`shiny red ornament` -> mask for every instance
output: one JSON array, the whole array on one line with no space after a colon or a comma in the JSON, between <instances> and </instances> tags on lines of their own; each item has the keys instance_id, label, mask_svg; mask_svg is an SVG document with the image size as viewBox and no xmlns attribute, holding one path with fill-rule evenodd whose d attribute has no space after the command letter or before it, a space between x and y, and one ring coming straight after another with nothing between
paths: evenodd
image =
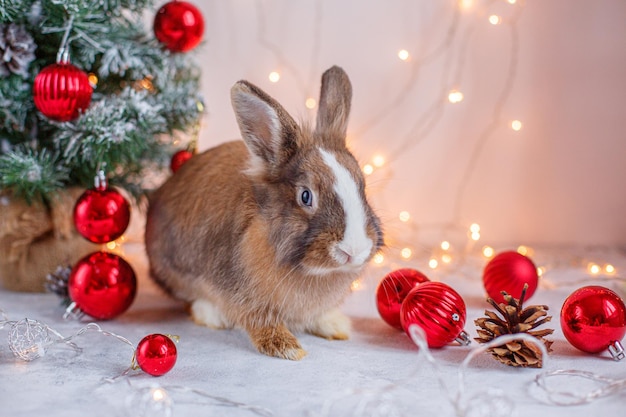
<instances>
[{"instance_id":1,"label":"shiny red ornament","mask_svg":"<svg viewBox=\"0 0 626 417\"><path fill-rule=\"evenodd\" d=\"M403 268L391 272L384 277L377 286L376 295L377 308L380 315L385 322L391 326L396 328L402 330L400 315L401 306L409 291L419 284L429 281L428 277L416 270L411 268Z\"/></svg>"},{"instance_id":2,"label":"shiny red ornament","mask_svg":"<svg viewBox=\"0 0 626 417\"><path fill-rule=\"evenodd\" d=\"M190 159L193 155L193 153L187 150L178 150L173 156L170 164L170 168L173 173L176 173L180 167Z\"/></svg>"},{"instance_id":3,"label":"shiny red ornament","mask_svg":"<svg viewBox=\"0 0 626 417\"><path fill-rule=\"evenodd\" d=\"M62 122L73 120L83 111L88 108L92 97L92 90L87 74L69 62L61 62L46 66L36 75L33 86L33 98L36 108L48 118Z\"/></svg>"},{"instance_id":4,"label":"shiny red ornament","mask_svg":"<svg viewBox=\"0 0 626 417\"><path fill-rule=\"evenodd\" d=\"M567 340L575 347L587 353L597 353L608 349L612 356L617 360L624 358L624 352L620 342L626 333L626 307L623 300L613 291L601 286L587 286L578 289L568 296L561 309L560 319L562 330Z\"/></svg>"},{"instance_id":5,"label":"shiny red ornament","mask_svg":"<svg viewBox=\"0 0 626 417\"><path fill-rule=\"evenodd\" d=\"M463 299L455 290L446 284L439 282L424 282L413 288L407 295L401 307L400 317L403 330L410 336L409 327L414 324L419 325L426 335L427 343L430 348L439 348L454 341L466 345L470 343L469 335L463 330L466 319L466 307Z\"/></svg>"},{"instance_id":6,"label":"shiny red ornament","mask_svg":"<svg viewBox=\"0 0 626 417\"><path fill-rule=\"evenodd\" d=\"M73 268L68 281L68 292L75 308L97 319L105 320L114 318L127 310L135 298L137 286L136 276L131 266L120 256L110 253L99 251L90 254L79 260Z\"/></svg>"},{"instance_id":7,"label":"shiny red ornament","mask_svg":"<svg viewBox=\"0 0 626 417\"><path fill-rule=\"evenodd\" d=\"M105 182L105 185L95 187L87 190L80 196L75 205L73 215L74 223L78 232L89 241L96 243L104 243L112 241L118 238L124 233L128 226L130 221L130 206L126 198L115 189L107 187Z\"/></svg>"},{"instance_id":8,"label":"shiny red ornament","mask_svg":"<svg viewBox=\"0 0 626 417\"><path fill-rule=\"evenodd\" d=\"M177 350L174 342L170 337L162 334L152 334L143 338L138 344L135 355L138 366L145 372L154 376L160 376L170 371L175 365L177 358Z\"/></svg>"},{"instance_id":9,"label":"shiny red ornament","mask_svg":"<svg viewBox=\"0 0 626 417\"><path fill-rule=\"evenodd\" d=\"M483 272L483 284L488 296L498 303L507 303L501 293L503 290L513 297L519 299L525 284L529 284L526 293L526 301L535 293L538 283L538 275L536 266L529 258L515 251L507 251L498 254L488 262Z\"/></svg>"},{"instance_id":10,"label":"shiny red ornament","mask_svg":"<svg viewBox=\"0 0 626 417\"><path fill-rule=\"evenodd\" d=\"M175 52L185 52L194 48L201 42L204 31L204 19L197 7L190 3L183 1L171 1L162 6L156 14L153 27L156 38L169 50Z\"/></svg>"}]
</instances>

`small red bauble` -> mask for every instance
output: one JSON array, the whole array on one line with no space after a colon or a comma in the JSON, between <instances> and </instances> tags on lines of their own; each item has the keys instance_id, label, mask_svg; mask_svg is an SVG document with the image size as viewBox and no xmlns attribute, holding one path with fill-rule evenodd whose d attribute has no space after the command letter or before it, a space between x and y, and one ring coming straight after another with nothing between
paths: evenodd
<instances>
[{"instance_id":1,"label":"small red bauble","mask_svg":"<svg viewBox=\"0 0 626 417\"><path fill-rule=\"evenodd\" d=\"M483 284L488 296L498 303L507 303L501 293L503 290L513 297L519 299L525 284L529 284L526 293L526 299L528 299L535 293L538 283L538 276L537 269L533 262L527 257L515 251L506 251L497 255L488 262L483 272Z\"/></svg>"},{"instance_id":2,"label":"small red bauble","mask_svg":"<svg viewBox=\"0 0 626 417\"><path fill-rule=\"evenodd\" d=\"M68 292L70 298L78 309L94 318L104 320L111 319L121 314L129 308L135 298L137 283L135 274L131 266L122 258L114 254L100 251L92 253L79 260L73 268L68 281Z\"/></svg>"},{"instance_id":3,"label":"small red bauble","mask_svg":"<svg viewBox=\"0 0 626 417\"><path fill-rule=\"evenodd\" d=\"M401 325L410 338L409 327L414 324L420 326L426 335L427 343L430 348L440 348L455 340L464 345L469 344L469 337L463 330L466 319L466 307L463 299L452 287L440 282L424 282L413 288L407 295L401 307Z\"/></svg>"},{"instance_id":4,"label":"small red bauble","mask_svg":"<svg viewBox=\"0 0 626 417\"><path fill-rule=\"evenodd\" d=\"M192 4L184 1L171 1L162 6L156 14L153 27L156 38L169 50L175 52L185 52L190 50L197 46L202 39L204 30L204 20L202 15L198 9Z\"/></svg>"},{"instance_id":5,"label":"small red bauble","mask_svg":"<svg viewBox=\"0 0 626 417\"><path fill-rule=\"evenodd\" d=\"M408 293L416 286L429 280L423 273L411 268L403 268L391 272L384 277L380 282L376 290L376 299L378 312L385 322L391 326L396 328L402 330L400 315L401 306Z\"/></svg>"},{"instance_id":6,"label":"small red bauble","mask_svg":"<svg viewBox=\"0 0 626 417\"><path fill-rule=\"evenodd\" d=\"M170 167L172 172L175 173L177 172L179 168L193 156L193 153L187 150L178 150L173 156L171 160Z\"/></svg>"},{"instance_id":7,"label":"small red bauble","mask_svg":"<svg viewBox=\"0 0 626 417\"><path fill-rule=\"evenodd\" d=\"M79 233L88 240L95 243L104 243L112 241L118 238L124 233L128 226L130 221L130 205L124 196L114 189L106 187L106 185L86 190L79 198L76 203L74 208L73 217L76 228Z\"/></svg>"},{"instance_id":8,"label":"small red bauble","mask_svg":"<svg viewBox=\"0 0 626 417\"><path fill-rule=\"evenodd\" d=\"M175 365L177 358L177 350L175 344L171 338L165 335L159 334L152 334L143 338L139 343L136 350L136 360L139 367L145 372L154 376L160 376L170 371Z\"/></svg>"},{"instance_id":9,"label":"small red bauble","mask_svg":"<svg viewBox=\"0 0 626 417\"><path fill-rule=\"evenodd\" d=\"M601 286L587 286L574 291L565 301L561 310L560 318L562 330L567 340L575 347L585 352L592 353L597 353L608 349L615 359L620 359L624 357L623 350L619 342L626 333L626 307L623 300L613 291Z\"/></svg>"},{"instance_id":10,"label":"small red bauble","mask_svg":"<svg viewBox=\"0 0 626 417\"><path fill-rule=\"evenodd\" d=\"M62 62L49 65L42 69L35 78L33 86L33 97L36 108L47 117L54 120L63 122L73 120L90 105L92 94L92 88L89 82L87 74L68 62Z\"/></svg>"}]
</instances>

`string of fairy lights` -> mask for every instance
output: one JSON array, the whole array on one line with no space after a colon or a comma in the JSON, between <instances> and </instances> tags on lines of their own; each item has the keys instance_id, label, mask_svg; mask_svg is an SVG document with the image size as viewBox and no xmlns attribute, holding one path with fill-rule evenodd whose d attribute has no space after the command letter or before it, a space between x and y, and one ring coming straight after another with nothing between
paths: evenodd
<instances>
[{"instance_id":1,"label":"string of fairy lights","mask_svg":"<svg viewBox=\"0 0 626 417\"><path fill-rule=\"evenodd\" d=\"M419 79L423 68L431 62L442 57L445 61L444 73L441 77L438 97L422 114L415 117L416 121L402 138L394 149L372 155L362 166L363 173L374 181L388 183L393 179L390 170L386 169L399 158L419 145L437 125L447 107L460 103L466 98L463 91L457 84L463 73L470 36L476 25L485 24L510 26L512 35L509 67L507 78L499 99L495 106L493 119L479 139L458 189L456 201L456 217L458 217L459 207L464 189L473 171L473 166L482 146L495 127L502 123L500 111L511 92L516 73L517 55L516 25L523 6L515 0L506 0L507 4L515 8L515 12L506 18L492 13L484 19L471 19L463 31L461 13L472 11L476 6L475 1L463 0L452 8L449 24L441 42L433 42L433 47L420 56L414 56L408 47L397 50L397 59L410 66L409 76L406 83L388 105L384 107L349 134L349 142L354 142L357 138L362 137L400 106L404 105ZM373 261L377 265L384 265L388 262L410 261L423 252L415 249L418 244L417 233L420 229L433 226L416 223L409 210L402 209L395 219L386 219L388 251L377 254ZM316 107L316 100L308 94L316 83L313 78L306 84L297 65L290 62L281 51L280 45L269 40L264 19L265 11L261 3L257 3L258 34L256 40L274 56L277 68L268 74L269 82L279 83L284 73L295 79L301 93L305 97L305 107L312 110ZM430 250L433 254L428 259L428 267L434 269L452 263L452 244L447 240L442 240L439 246ZM319 34L322 23L321 4L317 1L315 15L313 19L314 34ZM318 60L320 42L316 40L311 51L311 69L307 72L312 75ZM469 226L468 236L473 241L478 241L481 237L479 224L473 223ZM522 130L522 122L516 119L508 122L514 131ZM463 227L457 219L443 228L457 230ZM393 233L395 229L410 230L406 239Z\"/></svg>"},{"instance_id":2,"label":"string of fairy lights","mask_svg":"<svg viewBox=\"0 0 626 417\"><path fill-rule=\"evenodd\" d=\"M368 135L400 109L407 106L415 95L419 95L429 65L437 63L442 69L437 80L428 82L436 85L434 98L413 117L413 122L401 132L393 132L392 148L374 152L363 159L362 169L368 183L368 193L375 206L384 198L383 192L389 184L397 180L392 168L404 157L417 149L431 136L446 114L454 107L471 99L466 90L463 78L466 73L473 35L477 30L492 27L501 36L507 39L507 49L497 53L504 60L503 81L494 87L495 97L489 118L483 121L483 127L475 138L449 138L456 142L464 140L472 143L458 182L454 185L452 218L445 222L422 222L410 207L394 207L382 213L386 237L386 248L375 256L372 262L374 267L388 269L408 264L427 270L434 276L460 272L469 260L479 266L497 254L499 248L485 242L489 234L478 223L464 219L462 215L470 181L475 176L478 160L500 128L505 128L516 134L523 134L525 121L518 117L508 117L503 110L512 97L513 90L518 73L520 44L518 23L525 6L523 0L453 0L441 7L447 12L440 37L429 40L427 48L416 45L400 45L388 55L406 67L406 78L401 87L394 90L393 95L366 119L357 120L348 133L348 145L358 152L361 142L370 140ZM270 14L276 12L276 4L261 1L255 2L256 42L274 61L274 67L266 75L270 83L278 84L287 79L295 84L294 94L302 98L304 107L313 113L317 106L316 92L318 87L319 69L323 47L322 41L327 5L323 0L317 0L312 3L307 65L302 65L285 52L280 40L270 34ZM584 259L579 264L589 277L618 278L618 268L610 262L596 259ZM514 249L531 258L534 254L534 248L521 244ZM106 244L110 251L118 250L127 237L123 236L116 241ZM553 265L538 265L538 274L543 277Z\"/></svg>"},{"instance_id":3,"label":"string of fairy lights","mask_svg":"<svg viewBox=\"0 0 626 417\"><path fill-rule=\"evenodd\" d=\"M525 121L504 117L503 108L511 97L517 73L519 49L518 20L523 10L523 2L516 0L490 0L478 5L476 0L459 0L454 2L446 29L441 39L425 52L417 53L409 46L398 47L396 55L398 60L409 67L408 76L404 87L370 118L364 121L350 133L349 142L353 146L396 110L405 104L416 91L425 67L431 62L442 58L445 66L437 85L438 96L422 110L404 133L393 132L401 139L392 141L396 145L391 149L371 154L361 167L370 184L376 184L371 195L376 200L377 191L395 179L391 167L409 152L415 150L431 135L448 110L469 98L462 81L472 34L480 24L506 28L509 40L508 57L503 84L499 87L490 117L476 138L466 161L462 176L455 189L453 218L450 222L426 224L419 222L411 209L402 207L385 221L387 248L373 258L373 268L390 269L407 263L428 269L432 277L462 270L467 263L482 262L496 256L498 248L483 242L485 233L477 222L464 222L461 215L464 199L479 157L497 130L505 126L515 132L522 132ZM280 44L273 41L267 31L266 9L261 1L255 3L258 26L257 41L276 60L276 68L266 75L271 83L280 83L286 73L296 81L298 94L303 97L305 109L315 110L318 102L314 96L322 45L321 38L324 16L323 1L315 0L312 21L313 46L310 50L310 68L305 71L285 55ZM133 386L125 373L110 380L125 380L133 389L127 399L128 411L145 411L145 415L171 415L173 395L192 394L192 402L246 410L255 415L268 416L274 415L271 410L216 396L204 391L182 386L152 386L140 388ZM511 415L511 401L502 401L491 393L464 395L463 369L472 358L485 350L485 346L471 352L461 366L457 396L450 399L459 415L468 415L475 399L494 402L495 415ZM373 393L357 389L350 393L359 404L365 404L379 416L392 405L384 395L398 387L397 382ZM604 280L619 279L618 268L610 262L601 260L577 259L575 264L589 276ZM611 395L626 386L623 380L608 380L601 376L579 372L571 375L603 381L608 386L566 404L583 404L601 396ZM83 329L67 339L46 326L65 345L78 350L72 340L87 330L113 337L133 347L125 338L92 326ZM411 335L425 361L436 367L436 363L422 337ZM318 416L343 415L337 409L342 403L333 399L322 406ZM557 375L545 373L536 381L548 394L561 395L561 391L547 386L546 380ZM108 251L123 252L122 244L129 239L123 236L117 240L106 244ZM487 13L488 6L498 3L509 7L508 14ZM515 250L532 258L536 251L528 245L518 245ZM538 264L538 275L543 276L558 264ZM421 239L428 231L438 237L434 245L430 239ZM0 329L12 322L6 318L0 321ZM548 288L556 285L545 279L541 284ZM463 20L462 15L471 13L475 18ZM360 282L355 282L353 289L360 289ZM445 384L440 381L443 391L447 393ZM528 336L510 336L517 340ZM42 346L35 345L37 353Z\"/></svg>"},{"instance_id":4,"label":"string of fairy lights","mask_svg":"<svg viewBox=\"0 0 626 417\"><path fill-rule=\"evenodd\" d=\"M375 114L348 131L348 144L352 147L383 121L408 102L412 95L419 94L419 83L427 66L436 61L443 61L443 71L439 78L436 97L421 113L414 116L415 121L404 133L394 132L393 148L370 155L361 166L368 181L370 197L376 202L378 192L394 180L393 165L405 155L419 147L433 132L449 109L468 99L463 87L463 80L473 34L479 27L491 26L499 30L498 35L508 39L508 49L498 54L506 58L503 83L497 89L490 116L476 138L472 139L473 144L454 194L453 220L442 223L425 223L417 221L410 208L402 208L395 214L384 219L387 248L375 256L372 262L374 266L390 269L409 263L428 270L435 275L459 271L472 255L480 262L487 261L497 254L498 248L482 242L485 234L477 222L464 222L462 211L470 180L474 176L479 158L498 129L505 127L516 134L523 131L524 121L519 118L505 116L504 107L511 99L518 71L520 42L518 23L524 9L524 0L455 0L450 8L447 25L440 39L431 40L431 46L420 53L417 46L400 46L395 54L398 60L410 68L405 83L387 103L376 110ZM312 18L312 45L307 69L289 60L279 42L272 40L267 30L267 11L263 2L256 2L256 15L258 24L257 43L275 59L275 68L266 75L271 83L280 83L285 76L295 80L298 94L304 98L304 107L315 111L317 104L314 94L316 85L321 45L320 36L324 22L323 2L316 1ZM616 266L608 262L587 259L580 262L580 266L590 277L616 278L618 273ZM526 245L519 245L515 249L522 254L533 257L534 249ZM544 276L552 265L538 265L538 276ZM435 244L431 238L421 239L422 234L441 236Z\"/></svg>"}]
</instances>

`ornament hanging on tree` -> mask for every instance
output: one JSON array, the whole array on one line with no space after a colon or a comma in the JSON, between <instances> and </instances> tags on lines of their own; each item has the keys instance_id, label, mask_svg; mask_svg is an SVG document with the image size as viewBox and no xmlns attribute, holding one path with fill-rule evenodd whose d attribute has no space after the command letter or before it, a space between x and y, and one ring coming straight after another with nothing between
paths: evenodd
<instances>
[{"instance_id":1,"label":"ornament hanging on tree","mask_svg":"<svg viewBox=\"0 0 626 417\"><path fill-rule=\"evenodd\" d=\"M410 338L409 327L413 324L419 325L425 334L429 348L439 348L454 341L467 346L470 342L468 334L463 330L466 319L466 307L463 299L452 287L440 282L424 282L413 288L407 295L401 306L401 325Z\"/></svg>"},{"instance_id":2,"label":"ornament hanging on tree","mask_svg":"<svg viewBox=\"0 0 626 417\"><path fill-rule=\"evenodd\" d=\"M173 155L171 160L170 167L172 173L176 173L180 167L190 159L193 155L192 151L186 150L179 150Z\"/></svg>"},{"instance_id":3,"label":"ornament hanging on tree","mask_svg":"<svg viewBox=\"0 0 626 417\"><path fill-rule=\"evenodd\" d=\"M607 350L616 361L625 358L624 350L620 342L626 333L626 307L623 300L613 291L601 286L586 286L574 291L565 301L562 307L560 317L561 325L565 338L576 348L588 353L597 353Z\"/></svg>"},{"instance_id":4,"label":"ornament hanging on tree","mask_svg":"<svg viewBox=\"0 0 626 417\"><path fill-rule=\"evenodd\" d=\"M539 326L550 321L552 317L547 315L548 306L542 305L535 305L523 308L523 304L528 286L525 284L519 300L508 294L502 294L507 303L496 303L491 297L486 300L495 308L497 312L485 311L487 317L477 319L473 322L479 327L477 331L479 337L474 339L480 343L488 343L500 336L504 335L525 333L535 337L545 345L547 352L551 351L552 341L543 338L553 333L553 329L534 330ZM491 348L487 350L496 360L507 365L518 367L526 367L541 368L543 363L541 350L536 346L523 340L508 343L502 346Z\"/></svg>"},{"instance_id":5,"label":"ornament hanging on tree","mask_svg":"<svg viewBox=\"0 0 626 417\"><path fill-rule=\"evenodd\" d=\"M503 291L515 298L519 299L526 283L528 286L526 293L526 299L530 298L534 293L538 284L538 276L537 269L533 262L527 257L515 251L506 251L497 255L488 262L483 272L483 285L489 297L493 299L496 303L507 303L502 294Z\"/></svg>"},{"instance_id":6,"label":"ornament hanging on tree","mask_svg":"<svg viewBox=\"0 0 626 417\"><path fill-rule=\"evenodd\" d=\"M139 343L136 350L135 358L138 366L145 372L154 376L160 376L170 371L175 365L177 358L177 350L174 342L170 336L159 334L152 334L143 338Z\"/></svg>"},{"instance_id":7,"label":"ornament hanging on tree","mask_svg":"<svg viewBox=\"0 0 626 417\"><path fill-rule=\"evenodd\" d=\"M401 306L409 291L419 284L429 281L428 277L416 270L411 268L403 268L391 272L384 277L377 286L376 293L376 299L378 312L386 323L395 328L402 330L400 315Z\"/></svg>"},{"instance_id":8,"label":"ornament hanging on tree","mask_svg":"<svg viewBox=\"0 0 626 417\"><path fill-rule=\"evenodd\" d=\"M65 59L57 63L49 65L41 70L34 80L33 89L33 98L36 108L45 116L56 121L65 122L75 119L80 113L89 107L93 90L89 82L88 75Z\"/></svg>"},{"instance_id":9,"label":"ornament hanging on tree","mask_svg":"<svg viewBox=\"0 0 626 417\"><path fill-rule=\"evenodd\" d=\"M101 251L89 254L80 260L74 267L69 278L68 287L69 296L72 301L67 310L65 317L75 314L87 314L97 319L104 320L111 319L121 314L129 308L136 295L137 282L135 274L131 266L120 256Z\"/></svg>"},{"instance_id":10,"label":"ornament hanging on tree","mask_svg":"<svg viewBox=\"0 0 626 417\"><path fill-rule=\"evenodd\" d=\"M112 241L118 238L124 233L128 226L130 221L130 205L124 196L114 189L108 187L104 171L100 171L95 179L95 188L87 190L81 195L75 205L73 217L76 228L79 233L88 240L95 243L104 243Z\"/></svg>"},{"instance_id":11,"label":"ornament hanging on tree","mask_svg":"<svg viewBox=\"0 0 626 417\"><path fill-rule=\"evenodd\" d=\"M168 49L173 52L186 52L193 49L201 42L204 31L204 19L197 7L190 3L185 1L178 1L174 0L163 5L157 12L154 22L154 32L157 39Z\"/></svg>"}]
</instances>

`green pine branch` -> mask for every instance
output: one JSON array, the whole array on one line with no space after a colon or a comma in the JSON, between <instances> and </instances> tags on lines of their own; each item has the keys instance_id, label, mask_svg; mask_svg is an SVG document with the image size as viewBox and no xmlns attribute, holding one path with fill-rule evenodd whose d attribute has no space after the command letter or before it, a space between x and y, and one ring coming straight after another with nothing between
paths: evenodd
<instances>
[{"instance_id":1,"label":"green pine branch","mask_svg":"<svg viewBox=\"0 0 626 417\"><path fill-rule=\"evenodd\" d=\"M36 199L46 200L48 195L63 186L68 181L69 171L63 164L59 164L57 156L52 154L45 149L39 152L26 147L21 146L8 153L0 155L0 187L13 189L17 195L26 199L29 203Z\"/></svg>"},{"instance_id":2,"label":"green pine branch","mask_svg":"<svg viewBox=\"0 0 626 417\"><path fill-rule=\"evenodd\" d=\"M30 201L39 195L45 197L57 189L73 185L91 187L96 169L106 165L110 184L119 185L138 196L152 186L145 178L167 172L173 149L173 138L180 138L179 132L194 133L203 111L202 98L199 93L200 71L191 54L175 54L164 49L145 25L145 13L154 13L151 0L0 0L0 24L14 24L24 27L36 45L35 57L26 70L27 78L15 74L0 78L0 189L10 188ZM75 120L63 123L51 121L36 110L32 97L33 80L43 67L56 62L59 47L71 21L71 30L67 32L71 62L86 72L98 76L90 107Z\"/></svg>"}]
</instances>

